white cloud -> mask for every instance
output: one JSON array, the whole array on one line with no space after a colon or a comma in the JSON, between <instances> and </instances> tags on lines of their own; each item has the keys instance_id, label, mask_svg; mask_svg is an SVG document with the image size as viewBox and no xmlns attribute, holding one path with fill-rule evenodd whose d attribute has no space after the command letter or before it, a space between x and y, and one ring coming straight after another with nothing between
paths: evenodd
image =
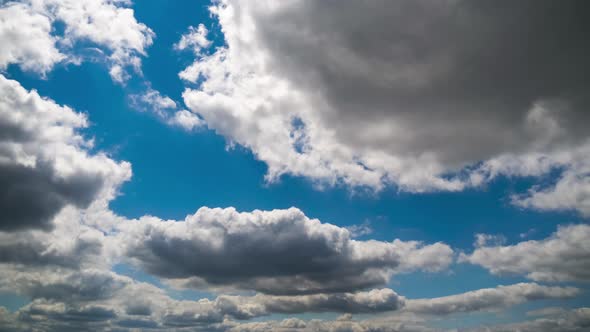
<instances>
[{"instance_id":1,"label":"white cloud","mask_svg":"<svg viewBox=\"0 0 590 332\"><path fill-rule=\"evenodd\" d=\"M444 315L487 310L499 310L514 305L530 301L548 299L561 299L574 297L580 293L579 289L571 287L549 287L540 285L533 283L520 283L507 286L499 286L495 288L481 289L460 294L437 298L423 299L407 300L404 310L418 314L435 315Z\"/></svg>"},{"instance_id":2,"label":"white cloud","mask_svg":"<svg viewBox=\"0 0 590 332\"><path fill-rule=\"evenodd\" d=\"M160 120L169 125L179 127L189 132L201 127L204 125L203 121L195 114L187 110L179 109L179 107L175 101L169 97L163 95L158 91L148 87L144 92L137 94L131 94L129 97L131 107L132 107L140 111L146 111L154 113Z\"/></svg>"},{"instance_id":3,"label":"white cloud","mask_svg":"<svg viewBox=\"0 0 590 332\"><path fill-rule=\"evenodd\" d=\"M211 45L211 41L207 39L208 30L203 24L199 24L197 28L190 26L188 33L182 35L180 41L173 46L178 50L185 50L189 48L192 49L195 54L200 54L201 50L210 46Z\"/></svg>"},{"instance_id":4,"label":"white cloud","mask_svg":"<svg viewBox=\"0 0 590 332\"><path fill-rule=\"evenodd\" d=\"M204 122L195 114L186 110L181 110L176 112L166 121L171 125L180 127L187 131L192 131L196 129L204 126Z\"/></svg>"},{"instance_id":5,"label":"white cloud","mask_svg":"<svg viewBox=\"0 0 590 332\"><path fill-rule=\"evenodd\" d=\"M576 210L585 217L590 217L590 160L587 159L575 164L564 171L562 175L558 178L554 186L542 189L536 187L532 189L525 195L519 195L513 196L513 202L517 205L523 207L541 210Z\"/></svg>"},{"instance_id":6,"label":"white cloud","mask_svg":"<svg viewBox=\"0 0 590 332\"><path fill-rule=\"evenodd\" d=\"M160 92L151 88L149 88L142 93L138 94L133 94L129 96L132 107L141 111L150 111L154 113L158 116L162 118L167 117L167 111L176 109L177 105L170 97L161 95Z\"/></svg>"},{"instance_id":7,"label":"white cloud","mask_svg":"<svg viewBox=\"0 0 590 332\"><path fill-rule=\"evenodd\" d=\"M587 240L590 235L590 226L583 224L579 225L561 226L552 236L542 240L532 240L518 243L514 245L504 246L498 245L477 247L472 254L461 254L460 260L482 266L494 274L524 274L527 278L537 281L590 281L590 245Z\"/></svg>"},{"instance_id":8,"label":"white cloud","mask_svg":"<svg viewBox=\"0 0 590 332\"><path fill-rule=\"evenodd\" d=\"M5 70L9 64L16 63L20 64L23 69L29 71L34 71L43 74L47 73L52 68L54 64L62 61L65 57L56 47L57 37L51 36L52 24L52 20L46 16L33 11L29 6L19 3L9 3L0 9L0 43L2 46L0 49L0 70Z\"/></svg>"},{"instance_id":9,"label":"white cloud","mask_svg":"<svg viewBox=\"0 0 590 332\"><path fill-rule=\"evenodd\" d=\"M141 72L141 57L146 55L146 48L152 44L154 33L145 25L137 21L131 8L125 8L125 1L111 0L26 0L19 3L8 2L0 7L0 40L5 47L0 52L0 69L4 69L9 64L13 63L21 65L23 69L45 74L57 63L64 60L75 62L79 59L76 49L76 44L81 41L90 42L106 51L111 75L114 81L123 82L129 77L128 68ZM65 27L63 36L55 34L51 25L61 21Z\"/></svg>"}]
</instances>

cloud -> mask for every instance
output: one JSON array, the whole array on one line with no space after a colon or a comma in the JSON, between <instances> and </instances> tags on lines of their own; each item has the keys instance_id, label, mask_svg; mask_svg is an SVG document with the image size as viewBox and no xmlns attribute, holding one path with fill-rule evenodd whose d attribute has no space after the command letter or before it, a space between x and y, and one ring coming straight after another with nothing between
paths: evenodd
<instances>
[{"instance_id":1,"label":"cloud","mask_svg":"<svg viewBox=\"0 0 590 332\"><path fill-rule=\"evenodd\" d=\"M244 145L268 165L267 181L273 181L287 173L329 184L343 183L350 186L365 186L378 190L388 185L412 192L444 190L456 191L483 183L498 175L516 175L509 167L527 158L538 177L553 169L588 159L587 155L577 154L563 163L560 152L588 145L588 135L582 123L588 122L587 76L582 75L590 49L584 44L587 20L579 13L586 12L584 3L578 2L556 7L552 1L507 3L492 8L483 3L414 1L365 3L344 1L336 9L323 2L287 1L279 4L262 1L240 1L224 0L214 5L211 10L219 22L227 45L200 56L178 76L199 86L187 89L183 96L188 108L202 117L209 127L227 138L228 142ZM554 23L549 27L544 19L548 14ZM579 208L564 204L562 208Z\"/></svg>"},{"instance_id":2,"label":"cloud","mask_svg":"<svg viewBox=\"0 0 590 332\"><path fill-rule=\"evenodd\" d=\"M0 211L0 230L15 230L29 228L50 228L52 218L64 207L70 205L83 208L100 197L107 199L113 198L117 186L131 176L130 164L124 162L118 163L101 153L90 154L91 141L86 140L77 131L87 126L86 116L75 112L67 106L60 106L51 100L40 97L35 91L27 91L17 82L0 75Z\"/></svg>"},{"instance_id":3,"label":"cloud","mask_svg":"<svg viewBox=\"0 0 590 332\"><path fill-rule=\"evenodd\" d=\"M197 28L190 26L187 33L182 35L180 41L174 45L174 49L181 50L192 49L195 54L199 55L202 49L207 48L211 45L211 41L207 39L208 30L203 24L199 24Z\"/></svg>"},{"instance_id":4,"label":"cloud","mask_svg":"<svg viewBox=\"0 0 590 332\"><path fill-rule=\"evenodd\" d=\"M499 245L478 247L470 254L461 254L460 261L480 265L494 274L521 274L532 280L539 281L590 281L590 246L587 240L590 235L590 226L583 224L578 225L560 226L552 236L541 240L533 240L521 242L514 245L504 246Z\"/></svg>"},{"instance_id":5,"label":"cloud","mask_svg":"<svg viewBox=\"0 0 590 332\"><path fill-rule=\"evenodd\" d=\"M182 221L163 221L156 218L144 218L136 222L121 224L120 240L128 256L147 271L156 275L174 280L177 285L200 288L213 286L249 289L272 294L297 294L353 291L386 283L394 272L404 272L418 270L439 271L451 264L453 252L449 246L441 243L426 245L416 242L405 242L397 240L390 242L351 240L349 232L345 229L308 218L298 209L259 211L240 213L233 208L221 209L202 208Z\"/></svg>"},{"instance_id":6,"label":"cloud","mask_svg":"<svg viewBox=\"0 0 590 332\"><path fill-rule=\"evenodd\" d=\"M146 91L140 94L133 94L129 96L131 102L131 106L141 111L150 110L160 116L164 116L166 110L174 109L177 107L176 102L170 98L166 96L162 96L159 91L155 90L149 87Z\"/></svg>"},{"instance_id":7,"label":"cloud","mask_svg":"<svg viewBox=\"0 0 590 332\"><path fill-rule=\"evenodd\" d=\"M540 285L533 283L521 283L507 286L499 286L495 288L481 289L461 294L429 299L421 299L407 300L405 310L416 314L437 315L445 315L486 310L496 310L503 309L509 306L535 300L571 298L579 294L581 290L571 287L549 287Z\"/></svg>"},{"instance_id":8,"label":"cloud","mask_svg":"<svg viewBox=\"0 0 590 332\"><path fill-rule=\"evenodd\" d=\"M141 57L146 55L145 49L152 44L154 33L145 25L137 21L131 8L124 7L127 1L109 0L48 0L32 1L26 0L19 3L7 2L0 7L0 42L6 46L0 53L0 69L5 69L8 64L18 64L25 70L46 74L55 64L66 60L70 62L79 62L80 58L84 58L76 48L77 44L89 42L105 51L110 70L111 77L118 82L124 82L129 76L127 71L130 67L137 72L141 72ZM53 27L56 22L64 24L63 35L57 34Z\"/></svg>"},{"instance_id":9,"label":"cloud","mask_svg":"<svg viewBox=\"0 0 590 332\"><path fill-rule=\"evenodd\" d=\"M171 126L179 127L189 132L201 127L204 125L203 121L195 114L186 110L179 109L179 107L175 101L169 97L163 95L158 91L148 87L144 92L136 94L129 95L130 106L133 108L143 112L148 111L154 114L165 123Z\"/></svg>"},{"instance_id":10,"label":"cloud","mask_svg":"<svg viewBox=\"0 0 590 332\"><path fill-rule=\"evenodd\" d=\"M190 132L196 129L204 126L204 122L195 114L186 110L180 110L175 112L172 116L167 119L167 124L174 126L178 126L185 130Z\"/></svg>"},{"instance_id":11,"label":"cloud","mask_svg":"<svg viewBox=\"0 0 590 332\"><path fill-rule=\"evenodd\" d=\"M353 238L361 237L373 233L373 230L369 221L365 220L362 224L357 224L345 227L350 233Z\"/></svg>"},{"instance_id":12,"label":"cloud","mask_svg":"<svg viewBox=\"0 0 590 332\"><path fill-rule=\"evenodd\" d=\"M43 74L47 73L51 69L55 63L62 61L65 57L57 48L56 44L57 38L51 36L52 22L47 16L34 12L31 7L20 3L9 3L4 7L0 9L0 42L3 46L0 52L0 70L5 70L9 64L15 63L19 63L24 70L37 72Z\"/></svg>"},{"instance_id":13,"label":"cloud","mask_svg":"<svg viewBox=\"0 0 590 332\"><path fill-rule=\"evenodd\" d=\"M394 311L402 308L405 303L404 297L400 296L391 289L383 288L385 289L374 289L366 292L348 293L319 294L292 296L273 296L260 294L250 297L237 297L226 296L218 298L217 301L221 299L230 302L238 303L238 308L257 308L259 313L271 314L272 313L278 313L293 314L311 312L329 312L352 313L375 313L389 311Z\"/></svg>"},{"instance_id":14,"label":"cloud","mask_svg":"<svg viewBox=\"0 0 590 332\"><path fill-rule=\"evenodd\" d=\"M542 211L551 210L576 210L585 217L590 217L590 175L590 160L585 159L579 162L570 167L561 174L554 186L547 188L533 188L525 195L516 195L512 197L514 203L521 207L537 209Z\"/></svg>"},{"instance_id":15,"label":"cloud","mask_svg":"<svg viewBox=\"0 0 590 332\"><path fill-rule=\"evenodd\" d=\"M590 308L585 307L569 310L555 316L545 317L534 320L517 323L502 325L485 327L477 329L472 329L468 331L497 332L535 332L539 331L550 332L556 332L567 331L578 332L587 331L590 321Z\"/></svg>"}]
</instances>

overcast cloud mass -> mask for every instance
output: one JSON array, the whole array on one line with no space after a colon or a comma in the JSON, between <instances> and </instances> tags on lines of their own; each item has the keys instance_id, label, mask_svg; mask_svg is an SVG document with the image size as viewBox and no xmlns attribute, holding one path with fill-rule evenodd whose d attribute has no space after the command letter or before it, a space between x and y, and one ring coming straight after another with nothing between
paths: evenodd
<instances>
[{"instance_id":1,"label":"overcast cloud mass","mask_svg":"<svg viewBox=\"0 0 590 332\"><path fill-rule=\"evenodd\" d=\"M590 331L590 111L590 48L588 40L590 6L583 0L461 1L314 1L310 0L260 1L217 0L196 4L192 1L64 0L0 0L0 331L299 331L303 332L548 331Z\"/></svg>"}]
</instances>

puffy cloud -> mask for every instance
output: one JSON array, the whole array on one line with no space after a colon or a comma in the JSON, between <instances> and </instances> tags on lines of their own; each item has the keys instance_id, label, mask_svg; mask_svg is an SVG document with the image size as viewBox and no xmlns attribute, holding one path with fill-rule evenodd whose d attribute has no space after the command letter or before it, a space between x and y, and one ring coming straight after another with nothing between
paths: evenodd
<instances>
[{"instance_id":1,"label":"puffy cloud","mask_svg":"<svg viewBox=\"0 0 590 332\"><path fill-rule=\"evenodd\" d=\"M86 140L77 131L87 126L86 116L67 107L58 105L51 100L43 98L34 91L27 91L17 82L0 75L0 209L2 213L0 217L0 230L15 230L29 228L50 228L52 218L64 207L69 205L83 208L99 198L108 199L113 198L117 186L130 177L131 172L129 163L114 161L102 153L90 154L91 141Z\"/></svg>"},{"instance_id":2,"label":"puffy cloud","mask_svg":"<svg viewBox=\"0 0 590 332\"><path fill-rule=\"evenodd\" d=\"M527 278L537 281L590 281L590 245L587 240L590 235L590 226L583 224L578 225L560 226L552 236L541 240L530 240L507 246L498 245L477 247L471 254L461 254L460 260L474 264L480 265L494 274L524 274Z\"/></svg>"},{"instance_id":3,"label":"puffy cloud","mask_svg":"<svg viewBox=\"0 0 590 332\"><path fill-rule=\"evenodd\" d=\"M215 4L211 10L218 18L227 46L197 57L196 61L179 74L182 79L200 84L184 92L184 103L206 121L207 125L229 140L251 149L257 158L267 163L269 182L288 172L322 182L381 188L390 183L406 191L457 190L482 183L500 174L515 175L509 167L524 159L541 175L563 164L558 152L587 145L588 135L582 123L588 122L586 87L589 79L583 75L590 49L584 44L587 19L579 12L587 12L580 0L559 7L550 1L527 1L490 7L484 3L415 1L364 3L345 1L336 8L323 2L287 1L282 2L225 0ZM544 19L548 14L555 24L549 27ZM566 160L565 167L569 167L574 160Z\"/></svg>"},{"instance_id":4,"label":"puffy cloud","mask_svg":"<svg viewBox=\"0 0 590 332\"><path fill-rule=\"evenodd\" d=\"M526 195L514 196L513 200L515 204L523 207L532 208L540 210L576 210L585 217L590 217L590 175L590 160L583 160L566 169L554 185L548 188L532 188ZM590 153L590 151L585 152Z\"/></svg>"},{"instance_id":5,"label":"puffy cloud","mask_svg":"<svg viewBox=\"0 0 590 332\"><path fill-rule=\"evenodd\" d=\"M201 50L210 46L211 45L211 41L207 39L208 30L203 24L199 24L197 28L190 26L188 33L182 35L180 41L174 45L175 49L180 50L192 49L195 54L200 54Z\"/></svg>"},{"instance_id":6,"label":"puffy cloud","mask_svg":"<svg viewBox=\"0 0 590 332\"><path fill-rule=\"evenodd\" d=\"M3 45L0 51L0 69L3 70L10 64L15 63L19 63L24 70L33 71L43 74L47 72L52 68L54 64L64 59L64 55L60 53L56 46L56 37L51 36L52 22L48 17L33 11L29 6L19 3L9 3L4 7L0 9L0 43Z\"/></svg>"},{"instance_id":7,"label":"puffy cloud","mask_svg":"<svg viewBox=\"0 0 590 332\"><path fill-rule=\"evenodd\" d=\"M571 287L551 287L543 286L533 283L521 283L507 286L499 286L495 288L481 289L461 294L429 299L422 299L408 300L405 309L407 311L419 314L436 315L444 315L485 310L498 310L513 305L535 300L571 298L579 294L581 290Z\"/></svg>"},{"instance_id":8,"label":"puffy cloud","mask_svg":"<svg viewBox=\"0 0 590 332\"><path fill-rule=\"evenodd\" d=\"M453 252L451 248L441 243L426 245L416 242L405 242L397 240L390 242L352 240L346 229L308 218L298 209L263 211L256 210L250 213L238 213L234 208L220 209L201 208L196 214L188 216L184 221L163 221L156 218L144 218L139 221L121 224L120 239L128 256L150 273L172 279L185 287L228 286L275 294L291 294L352 291L386 283L394 272L403 272L417 270L438 271L451 264Z\"/></svg>"},{"instance_id":9,"label":"puffy cloud","mask_svg":"<svg viewBox=\"0 0 590 332\"><path fill-rule=\"evenodd\" d=\"M204 126L204 122L195 114L186 110L180 110L175 112L172 116L168 118L167 123L173 126L178 126L187 131L192 131L196 129Z\"/></svg>"},{"instance_id":10,"label":"puffy cloud","mask_svg":"<svg viewBox=\"0 0 590 332\"><path fill-rule=\"evenodd\" d=\"M0 69L5 69L7 65L12 63L19 64L23 69L46 74L56 63L66 59L73 62L79 61L80 55L75 45L80 42L89 42L105 51L110 65L110 74L115 81L122 82L128 78L128 66L140 73L141 56L146 56L145 49L151 45L154 34L148 27L135 19L133 9L125 7L126 1L112 0L24 0L19 3L7 2L0 7L0 40L5 47L0 52ZM64 23L63 35L58 35L52 27L57 22Z\"/></svg>"}]
</instances>

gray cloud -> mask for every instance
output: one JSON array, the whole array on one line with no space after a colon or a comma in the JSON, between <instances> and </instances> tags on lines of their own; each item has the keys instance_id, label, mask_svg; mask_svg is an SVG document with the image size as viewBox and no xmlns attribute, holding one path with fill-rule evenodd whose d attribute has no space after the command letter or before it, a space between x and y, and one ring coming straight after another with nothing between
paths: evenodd
<instances>
[{"instance_id":1,"label":"gray cloud","mask_svg":"<svg viewBox=\"0 0 590 332\"><path fill-rule=\"evenodd\" d=\"M533 320L517 323L486 327L468 330L468 331L479 332L535 332L539 331L548 332L578 332L587 331L590 327L590 308L584 307L562 312L557 315L545 317Z\"/></svg>"},{"instance_id":2,"label":"gray cloud","mask_svg":"<svg viewBox=\"0 0 590 332\"><path fill-rule=\"evenodd\" d=\"M587 154L573 152L568 156L559 153L589 145L587 130L589 98L587 92L590 49L585 41L587 3L581 0L558 5L551 1L502 2L492 5L484 1L379 1L369 4L343 0L337 7L321 1L294 1L268 6L260 2L224 0L211 10L219 19L227 46L197 57L196 62L180 73L182 79L192 82L202 79L202 85L184 92L185 105L205 119L207 125L231 141L247 147L270 168L266 180L273 181L286 172L330 184L341 183L378 189L391 184L408 191L458 190L479 185L498 175L542 175L556 167L568 168L582 161L587 164ZM584 210L584 206L576 199L560 204L561 208ZM516 171L511 165L522 164L525 159L530 163ZM576 172L583 180L587 174Z\"/></svg>"},{"instance_id":3,"label":"gray cloud","mask_svg":"<svg viewBox=\"0 0 590 332\"><path fill-rule=\"evenodd\" d=\"M578 225L560 226L554 234L546 239L526 241L507 246L484 246L478 247L470 254L461 254L460 261L480 265L495 274L521 274L534 281L590 281L590 245L587 240L590 235L590 226L583 224Z\"/></svg>"},{"instance_id":4,"label":"gray cloud","mask_svg":"<svg viewBox=\"0 0 590 332\"><path fill-rule=\"evenodd\" d=\"M453 250L443 243L423 245L417 242L404 242L397 240L390 242L351 240L349 232L345 229L308 218L298 209L263 211L254 211L250 213L239 213L232 208L224 209L201 208L198 212L182 222L147 219L121 225L120 240L128 256L149 272L170 279L178 279L177 283L187 287L228 286L274 294L298 294L328 292L346 292L383 284L388 281L392 273L416 270L439 271L451 263Z\"/></svg>"},{"instance_id":5,"label":"gray cloud","mask_svg":"<svg viewBox=\"0 0 590 332\"><path fill-rule=\"evenodd\" d=\"M91 144L76 132L88 124L84 114L76 113L67 107L58 105L52 101L41 97L34 91L26 91L18 82L10 80L0 75L0 129L0 193L0 231L12 231L33 228L48 229L52 227L52 218L64 207L70 205L83 208L100 197L113 197L116 186L130 177L130 168L128 163L117 163L102 154L90 155L87 151Z\"/></svg>"},{"instance_id":6,"label":"gray cloud","mask_svg":"<svg viewBox=\"0 0 590 332\"><path fill-rule=\"evenodd\" d=\"M3 270L2 280L13 280L10 284L4 285L1 289L8 287L32 298L32 302L13 314L0 315L0 321L5 320L6 326L12 326L27 330L33 327L50 331L73 330L108 330L116 327L124 330L136 328L147 328L159 330L186 329L201 331L282 331L428 331L419 315L443 315L502 309L512 305L536 300L569 298L578 294L580 289L568 287L548 287L535 284L518 284L474 291L440 298L408 300L389 289L377 289L365 292L282 296L259 294L253 296L221 295L214 299L184 300L173 299L158 287L107 271L95 269L69 270L45 268L40 270ZM334 321L302 321L294 317L281 322L243 322L255 318L277 313L286 314L318 313L316 312L369 313L391 312L386 317L356 321L348 314Z\"/></svg>"}]
</instances>

